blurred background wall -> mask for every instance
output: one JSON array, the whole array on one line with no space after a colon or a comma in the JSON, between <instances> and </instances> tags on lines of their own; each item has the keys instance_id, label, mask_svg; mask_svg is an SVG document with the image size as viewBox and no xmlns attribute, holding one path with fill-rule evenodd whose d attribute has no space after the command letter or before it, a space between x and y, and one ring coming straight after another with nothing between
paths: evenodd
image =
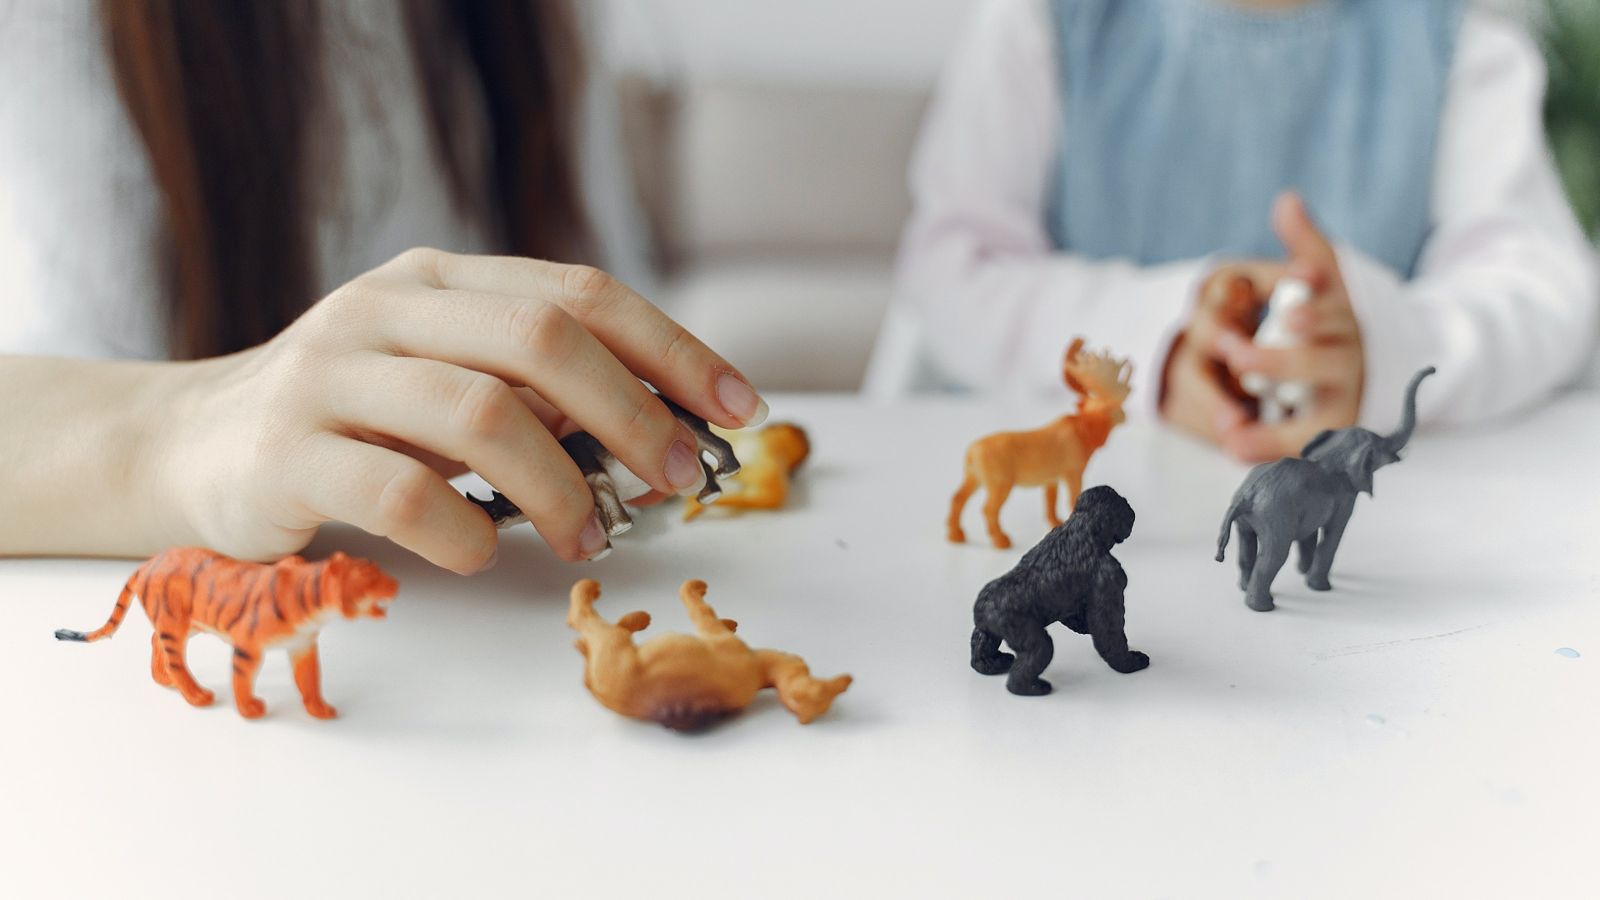
<instances>
[{"instance_id":1,"label":"blurred background wall","mask_svg":"<svg viewBox=\"0 0 1600 900\"><path fill-rule=\"evenodd\" d=\"M604 60L618 75L633 174L646 214L659 277L654 299L735 361L765 389L855 390L861 382L891 292L893 253L909 204L904 175L921 115L944 59L956 43L976 0L820 0L783 4L728 0L600 0ZM1551 35L1546 47L1553 64L1553 138L1589 223L1600 219L1600 0L1477 0Z\"/></svg>"}]
</instances>

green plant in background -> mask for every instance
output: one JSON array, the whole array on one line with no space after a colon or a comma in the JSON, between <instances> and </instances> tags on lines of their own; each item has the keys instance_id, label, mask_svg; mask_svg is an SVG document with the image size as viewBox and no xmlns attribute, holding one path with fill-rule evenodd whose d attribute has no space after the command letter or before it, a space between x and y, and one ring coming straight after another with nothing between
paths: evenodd
<instances>
[{"instance_id":1,"label":"green plant in background","mask_svg":"<svg viewBox=\"0 0 1600 900\"><path fill-rule=\"evenodd\" d=\"M1547 10L1540 36L1551 72L1545 115L1550 142L1572 203L1589 235L1600 239L1600 0L1544 0Z\"/></svg>"}]
</instances>

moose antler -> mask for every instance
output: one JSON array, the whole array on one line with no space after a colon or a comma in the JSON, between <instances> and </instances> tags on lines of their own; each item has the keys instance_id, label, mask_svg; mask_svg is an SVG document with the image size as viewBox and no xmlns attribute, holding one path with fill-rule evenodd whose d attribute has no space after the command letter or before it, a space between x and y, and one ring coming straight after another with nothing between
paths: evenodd
<instances>
[{"instance_id":1,"label":"moose antler","mask_svg":"<svg viewBox=\"0 0 1600 900\"><path fill-rule=\"evenodd\" d=\"M1082 350L1084 340L1076 337L1069 348L1063 366L1064 377L1069 387L1082 396L1091 396L1118 404L1130 394L1131 362L1112 356L1109 351L1097 352L1086 352Z\"/></svg>"}]
</instances>

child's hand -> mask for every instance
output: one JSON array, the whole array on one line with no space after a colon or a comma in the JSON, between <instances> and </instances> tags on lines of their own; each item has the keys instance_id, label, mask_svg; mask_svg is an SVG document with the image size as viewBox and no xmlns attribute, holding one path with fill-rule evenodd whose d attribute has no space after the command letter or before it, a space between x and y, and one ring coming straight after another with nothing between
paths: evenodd
<instances>
[{"instance_id":1,"label":"child's hand","mask_svg":"<svg viewBox=\"0 0 1600 900\"><path fill-rule=\"evenodd\" d=\"M1203 282L1193 316L1173 352L1165 374L1162 415L1180 427L1220 446L1243 461L1256 462L1294 455L1322 429L1354 425L1359 409L1364 369L1360 332L1338 264L1335 250L1314 224L1298 195L1281 196L1273 212L1274 229L1290 254L1287 263L1248 261L1221 265ZM1314 391L1313 406L1288 421L1270 426L1251 421L1237 387L1240 376L1254 371L1275 379L1310 382ZM1313 300L1290 316L1289 329L1302 337L1302 346L1279 349L1258 348L1250 341L1250 321L1283 277L1299 278L1312 287Z\"/></svg>"},{"instance_id":2,"label":"child's hand","mask_svg":"<svg viewBox=\"0 0 1600 900\"><path fill-rule=\"evenodd\" d=\"M1320 431L1351 426L1357 421L1364 379L1364 358L1360 331L1339 266L1335 249L1312 220L1300 196L1288 192L1280 197L1273 211L1273 228L1290 254L1285 275L1308 283L1314 298L1292 314L1286 325L1303 340L1299 346L1277 349L1260 348L1238 333L1222 331L1215 347L1234 377L1257 372L1277 381L1297 381L1311 384L1314 398L1310 408L1275 426L1244 422L1222 432L1220 444L1233 455L1245 461L1264 461L1297 454Z\"/></svg>"},{"instance_id":3,"label":"child's hand","mask_svg":"<svg viewBox=\"0 0 1600 900\"><path fill-rule=\"evenodd\" d=\"M1161 414L1179 427L1210 443L1221 445L1226 434L1232 433L1249 420L1245 395L1227 368L1221 347L1228 340L1248 340L1263 301L1286 270L1282 264L1256 261L1223 264L1214 269L1200 287L1194 312L1175 345L1163 373Z\"/></svg>"},{"instance_id":4,"label":"child's hand","mask_svg":"<svg viewBox=\"0 0 1600 900\"><path fill-rule=\"evenodd\" d=\"M195 364L157 446L166 482L197 541L241 558L264 558L296 551L328 520L344 521L395 541L447 569L470 574L493 561L498 536L488 517L445 482L465 465L484 476L524 511L547 543L565 560L588 559L606 546L588 486L555 435L576 426L593 433L656 492L694 494L704 482L695 439L639 381L645 379L688 409L723 427L738 428L761 419L766 405L729 364L627 287L594 269L514 258L464 256L416 249L343 286L270 342L241 354Z\"/></svg>"}]
</instances>

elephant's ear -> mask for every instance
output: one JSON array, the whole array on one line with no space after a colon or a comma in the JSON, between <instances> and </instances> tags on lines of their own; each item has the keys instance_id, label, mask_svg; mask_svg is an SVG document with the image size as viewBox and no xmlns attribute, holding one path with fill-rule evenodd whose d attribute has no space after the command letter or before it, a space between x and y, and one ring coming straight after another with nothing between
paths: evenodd
<instances>
[{"instance_id":1,"label":"elephant's ear","mask_svg":"<svg viewBox=\"0 0 1600 900\"><path fill-rule=\"evenodd\" d=\"M1301 458L1309 458L1312 452L1328 440L1336 433L1330 429L1322 431L1318 434L1308 443L1304 447L1301 451Z\"/></svg>"},{"instance_id":2,"label":"elephant's ear","mask_svg":"<svg viewBox=\"0 0 1600 900\"><path fill-rule=\"evenodd\" d=\"M1373 474L1377 465L1375 457L1376 447L1370 444L1360 448L1348 463L1348 475L1352 484L1357 491L1366 493L1370 496L1374 496Z\"/></svg>"}]
</instances>

